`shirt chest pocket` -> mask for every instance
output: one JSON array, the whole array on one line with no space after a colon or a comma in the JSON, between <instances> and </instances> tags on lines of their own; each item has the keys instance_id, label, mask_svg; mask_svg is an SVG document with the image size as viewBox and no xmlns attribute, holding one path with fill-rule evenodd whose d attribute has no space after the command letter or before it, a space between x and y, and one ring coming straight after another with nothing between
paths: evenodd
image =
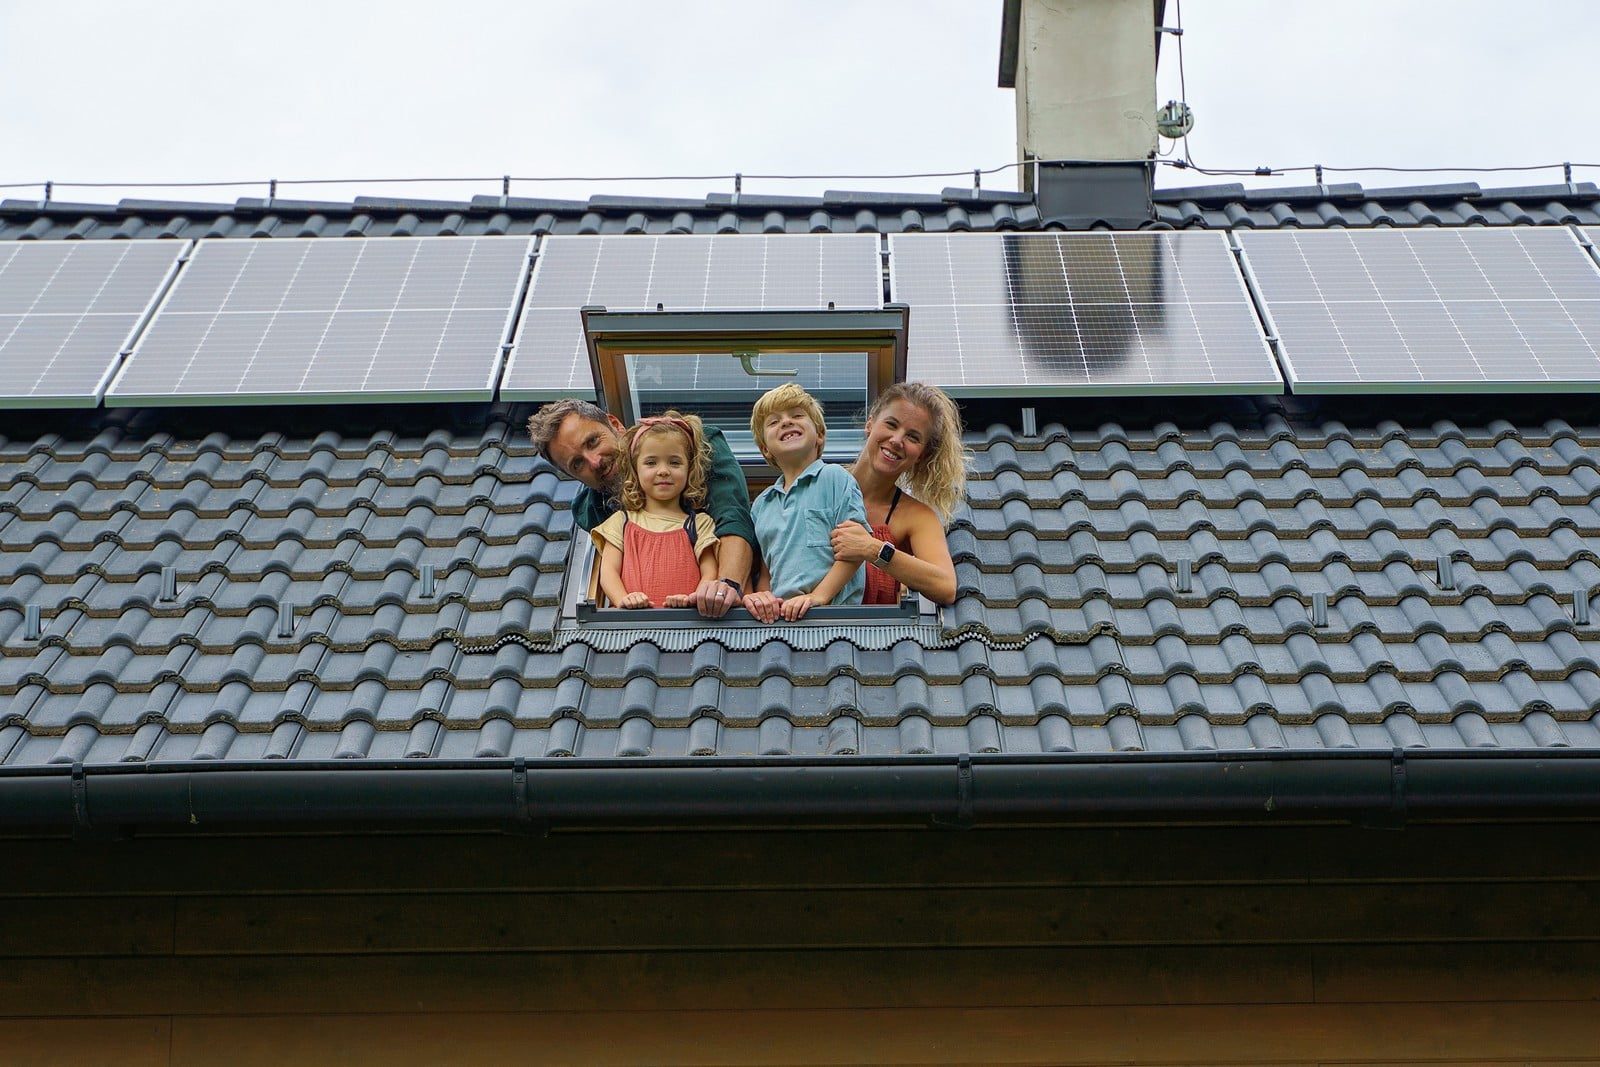
<instances>
[{"instance_id":1,"label":"shirt chest pocket","mask_svg":"<svg viewBox=\"0 0 1600 1067\"><path fill-rule=\"evenodd\" d=\"M801 529L807 546L818 546L831 549L830 535L835 524L831 512L808 508L803 515Z\"/></svg>"}]
</instances>

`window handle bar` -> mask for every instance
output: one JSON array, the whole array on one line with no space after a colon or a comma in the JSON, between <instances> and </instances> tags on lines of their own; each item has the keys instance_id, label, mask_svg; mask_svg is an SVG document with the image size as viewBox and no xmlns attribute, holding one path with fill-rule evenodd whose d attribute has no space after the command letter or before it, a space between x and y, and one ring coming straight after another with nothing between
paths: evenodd
<instances>
[{"instance_id":1,"label":"window handle bar","mask_svg":"<svg viewBox=\"0 0 1600 1067\"><path fill-rule=\"evenodd\" d=\"M797 369L764 369L756 368L753 364L760 354L754 351L734 352L732 356L741 363L742 368L747 375L753 377L795 377L799 374Z\"/></svg>"}]
</instances>

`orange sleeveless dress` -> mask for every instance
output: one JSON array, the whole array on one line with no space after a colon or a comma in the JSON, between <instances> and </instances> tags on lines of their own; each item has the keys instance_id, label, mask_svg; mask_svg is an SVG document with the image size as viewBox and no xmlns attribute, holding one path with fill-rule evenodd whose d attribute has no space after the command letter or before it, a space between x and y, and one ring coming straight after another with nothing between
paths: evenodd
<instances>
[{"instance_id":1,"label":"orange sleeveless dress","mask_svg":"<svg viewBox=\"0 0 1600 1067\"><path fill-rule=\"evenodd\" d=\"M692 511L681 528L662 532L650 531L624 517L624 539L621 575L624 587L631 592L643 592L648 596L652 607L662 607L667 596L692 594L699 585L701 577L695 546L690 536L696 519Z\"/></svg>"},{"instance_id":2,"label":"orange sleeveless dress","mask_svg":"<svg viewBox=\"0 0 1600 1067\"><path fill-rule=\"evenodd\" d=\"M891 575L877 566L870 563L866 565L866 584L863 603L869 605L893 605L899 602L900 585ZM897 552L909 552L909 540L900 543L893 538L889 522L904 493L897 486L883 524L870 526L874 538L894 544Z\"/></svg>"}]
</instances>

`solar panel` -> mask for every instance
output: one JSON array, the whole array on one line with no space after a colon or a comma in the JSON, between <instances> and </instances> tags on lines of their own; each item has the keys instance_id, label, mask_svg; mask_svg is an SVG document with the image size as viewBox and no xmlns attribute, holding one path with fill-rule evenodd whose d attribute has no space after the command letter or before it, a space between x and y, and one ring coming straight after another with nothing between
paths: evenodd
<instances>
[{"instance_id":1,"label":"solar panel","mask_svg":"<svg viewBox=\"0 0 1600 1067\"><path fill-rule=\"evenodd\" d=\"M954 395L979 396L1186 393L1281 393L1284 385L1253 313L1248 292L1223 234L1178 232L894 235L890 239L891 297L910 305L907 377L939 385Z\"/></svg>"},{"instance_id":2,"label":"solar panel","mask_svg":"<svg viewBox=\"0 0 1600 1067\"><path fill-rule=\"evenodd\" d=\"M189 241L102 241L0 242L0 407L92 407L98 403L134 331L153 305Z\"/></svg>"},{"instance_id":3,"label":"solar panel","mask_svg":"<svg viewBox=\"0 0 1600 1067\"><path fill-rule=\"evenodd\" d=\"M671 310L751 310L844 308L878 308L883 305L878 239L873 235L694 235L590 237L566 236L544 239L500 395L506 399L546 399L595 394L579 309L590 304L616 311L664 308ZM722 357L712 366L698 366L702 362L680 356L675 364L661 366L665 386L674 391L694 388L695 381L719 374Z\"/></svg>"},{"instance_id":4,"label":"solar panel","mask_svg":"<svg viewBox=\"0 0 1600 1067\"><path fill-rule=\"evenodd\" d=\"M1298 392L1430 391L1559 391L1600 388L1600 272L1568 229L1504 228L1254 232L1239 237L1265 309L1279 338L1281 355L1291 386Z\"/></svg>"},{"instance_id":5,"label":"solar panel","mask_svg":"<svg viewBox=\"0 0 1600 1067\"><path fill-rule=\"evenodd\" d=\"M107 394L107 404L179 404L200 402L490 400L533 241L525 237L432 237L202 240Z\"/></svg>"}]
</instances>

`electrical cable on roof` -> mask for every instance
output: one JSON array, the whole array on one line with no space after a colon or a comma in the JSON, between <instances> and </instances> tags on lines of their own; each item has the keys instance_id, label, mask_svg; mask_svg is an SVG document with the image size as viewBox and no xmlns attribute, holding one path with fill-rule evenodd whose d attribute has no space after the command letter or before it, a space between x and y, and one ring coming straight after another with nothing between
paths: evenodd
<instances>
[{"instance_id":1,"label":"electrical cable on roof","mask_svg":"<svg viewBox=\"0 0 1600 1067\"><path fill-rule=\"evenodd\" d=\"M771 181L902 180L1000 175L1025 164L1014 161L993 167L931 172L867 174L761 174L561 176L512 176L509 181L529 183L568 182L600 183L625 182L766 180ZM1156 164L1213 176L1270 176L1315 172L1319 166L1327 173L1498 173L1547 171L1600 170L1600 163L1583 162L1490 166L1406 166L1384 165L1341 166L1312 164L1278 167L1207 168L1187 159L1155 159ZM180 189L268 187L269 179L252 180L153 181L25 181L0 183L0 189L128 188ZM424 177L276 179L277 186L429 184L470 184L493 183L496 188L504 187L505 175L479 178L446 178ZM1029 160L1028 164L1084 164L1104 161L1069 159Z\"/></svg>"}]
</instances>

